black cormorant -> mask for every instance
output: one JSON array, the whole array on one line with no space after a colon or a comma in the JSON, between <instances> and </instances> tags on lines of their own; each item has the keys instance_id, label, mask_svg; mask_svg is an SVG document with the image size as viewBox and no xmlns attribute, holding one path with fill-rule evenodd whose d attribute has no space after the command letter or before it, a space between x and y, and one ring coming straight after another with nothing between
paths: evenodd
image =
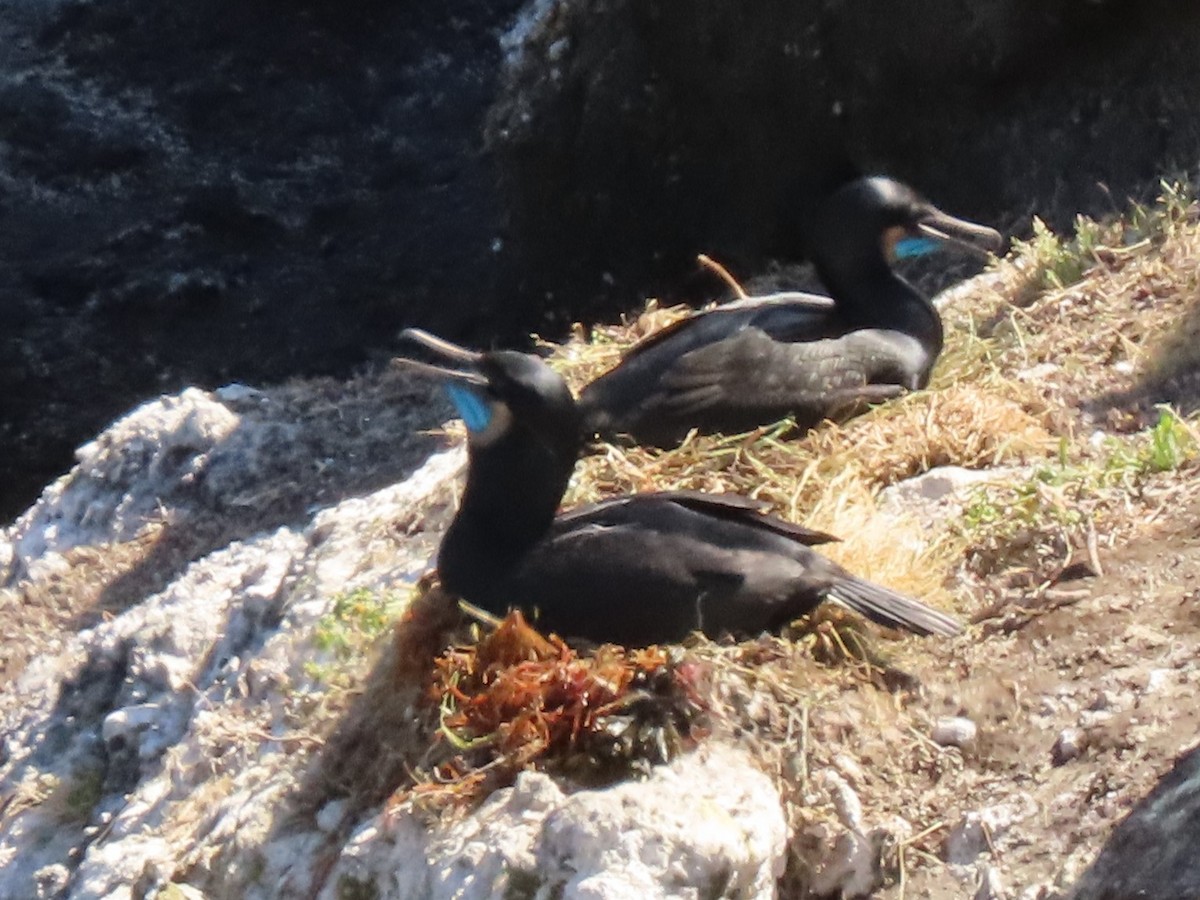
<instances>
[{"instance_id":1,"label":"black cormorant","mask_svg":"<svg viewBox=\"0 0 1200 900\"><path fill-rule=\"evenodd\" d=\"M539 627L570 637L635 646L680 640L690 632L752 634L778 628L831 598L882 624L922 634L952 635L960 629L954 619L904 596L854 576L808 547L835 539L763 513L759 503L739 496L682 491L629 495L555 515L580 451L579 409L565 381L538 357L513 351L472 352L412 328L405 334L440 358L437 365L402 358L399 363L442 378L468 430L469 466L462 501L438 551L438 572L447 590L497 616L516 606L534 616Z\"/></svg>"},{"instance_id":2,"label":"black cormorant","mask_svg":"<svg viewBox=\"0 0 1200 900\"><path fill-rule=\"evenodd\" d=\"M610 437L623 432L641 443L672 447L694 427L701 432L737 433L793 415L799 428L807 429L827 418L843 418L876 403L925 386L943 343L942 321L932 303L889 267L895 259L922 255L946 242L984 254L1000 249L1004 241L997 231L944 214L908 187L886 177L859 178L836 191L815 211L808 247L817 272L831 297L794 293L736 301L691 315L636 344L617 366L587 386L579 396L586 434Z\"/></svg>"}]
</instances>

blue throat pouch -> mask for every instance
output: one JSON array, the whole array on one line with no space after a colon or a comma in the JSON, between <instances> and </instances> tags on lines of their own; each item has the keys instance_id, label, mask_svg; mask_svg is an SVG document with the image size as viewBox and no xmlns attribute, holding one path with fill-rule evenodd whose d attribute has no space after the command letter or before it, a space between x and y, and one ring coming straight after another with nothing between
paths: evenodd
<instances>
[{"instance_id":1,"label":"blue throat pouch","mask_svg":"<svg viewBox=\"0 0 1200 900\"><path fill-rule=\"evenodd\" d=\"M921 257L938 249L939 243L934 239L923 237L910 237L899 239L894 246L893 251L897 259L909 259Z\"/></svg>"},{"instance_id":2,"label":"blue throat pouch","mask_svg":"<svg viewBox=\"0 0 1200 900\"><path fill-rule=\"evenodd\" d=\"M487 401L472 390L456 383L447 383L443 386L467 428L469 432L474 433L480 432L486 429L492 419L492 411Z\"/></svg>"}]
</instances>

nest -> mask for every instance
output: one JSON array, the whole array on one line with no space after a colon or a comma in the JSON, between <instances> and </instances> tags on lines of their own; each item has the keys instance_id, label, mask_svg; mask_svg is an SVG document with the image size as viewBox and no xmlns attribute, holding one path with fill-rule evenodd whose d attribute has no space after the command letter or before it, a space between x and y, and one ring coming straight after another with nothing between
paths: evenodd
<instances>
[{"instance_id":1,"label":"nest","mask_svg":"<svg viewBox=\"0 0 1200 900\"><path fill-rule=\"evenodd\" d=\"M480 640L449 648L435 661L428 699L439 711L434 756L439 758L409 787L393 797L392 806L409 803L427 809L469 806L497 788L511 783L518 772L536 762L585 782L608 781L669 760L694 741L693 729L700 719L704 707L689 682L689 667L678 667L669 652L656 646L633 651L606 644L582 654L554 635L545 636L529 625L519 611L512 612Z\"/></svg>"}]
</instances>

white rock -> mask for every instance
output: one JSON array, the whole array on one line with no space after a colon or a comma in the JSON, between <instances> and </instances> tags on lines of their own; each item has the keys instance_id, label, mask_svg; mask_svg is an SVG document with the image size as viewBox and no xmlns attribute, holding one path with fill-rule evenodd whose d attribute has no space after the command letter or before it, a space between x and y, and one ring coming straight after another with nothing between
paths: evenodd
<instances>
[{"instance_id":1,"label":"white rock","mask_svg":"<svg viewBox=\"0 0 1200 900\"><path fill-rule=\"evenodd\" d=\"M101 735L106 744L112 745L119 742L132 746L137 746L139 742L139 733L156 726L163 714L163 708L157 704L141 704L116 710L104 717L101 728Z\"/></svg>"},{"instance_id":2,"label":"white rock","mask_svg":"<svg viewBox=\"0 0 1200 900\"><path fill-rule=\"evenodd\" d=\"M1176 674L1174 670L1161 668L1155 668L1149 672L1145 689L1145 693L1156 693L1169 683Z\"/></svg>"},{"instance_id":3,"label":"white rock","mask_svg":"<svg viewBox=\"0 0 1200 900\"><path fill-rule=\"evenodd\" d=\"M992 865L985 865L981 867L978 886L972 900L1004 900L1008 896L1004 889L998 868Z\"/></svg>"},{"instance_id":4,"label":"white rock","mask_svg":"<svg viewBox=\"0 0 1200 900\"><path fill-rule=\"evenodd\" d=\"M1043 380L1059 371L1060 367L1056 364L1049 362L1045 362L1020 371L1016 375L1017 379L1028 382L1037 382Z\"/></svg>"},{"instance_id":5,"label":"white rock","mask_svg":"<svg viewBox=\"0 0 1200 900\"><path fill-rule=\"evenodd\" d=\"M222 386L215 391L215 395L224 403L236 403L264 399L266 396L263 391L237 382Z\"/></svg>"},{"instance_id":6,"label":"white rock","mask_svg":"<svg viewBox=\"0 0 1200 900\"><path fill-rule=\"evenodd\" d=\"M966 748L973 744L976 740L978 731L976 723L972 720L964 717L941 717L935 723L931 733L932 740L939 745Z\"/></svg>"},{"instance_id":7,"label":"white rock","mask_svg":"<svg viewBox=\"0 0 1200 900\"><path fill-rule=\"evenodd\" d=\"M1019 470L1014 468L969 469L956 466L940 466L890 486L880 492L877 500L880 511L887 513L905 513L925 519L940 519L947 515L948 509L958 508L971 497L971 492L982 485L1011 481Z\"/></svg>"},{"instance_id":8,"label":"white rock","mask_svg":"<svg viewBox=\"0 0 1200 900\"><path fill-rule=\"evenodd\" d=\"M1113 720L1115 714L1108 710L1103 709L1101 710L1084 710L1079 713L1078 720L1079 726L1084 729L1089 729L1098 727L1106 724Z\"/></svg>"},{"instance_id":9,"label":"white rock","mask_svg":"<svg viewBox=\"0 0 1200 900\"><path fill-rule=\"evenodd\" d=\"M250 536L184 566L163 588L88 630L64 634L0 692L0 796L19 799L0 808L0 900L27 900L67 883L71 897L127 896L135 883L166 885L174 872L186 870L196 891L217 883L216 897L310 896L321 860L340 849L338 804L328 804L319 820L331 830L272 830L310 761L312 742L305 734L304 703L319 708L327 689L310 676L314 631L338 591L356 587L402 589L427 567L466 452L460 447L433 456L405 482L318 512L311 523ZM76 470L47 489L34 507L0 536L0 582L54 577L66 564L62 553L73 547L127 539L158 518L188 528L193 518L219 527L233 489L294 471L277 464L291 437L288 422L248 423L204 392L191 390L141 406L80 451ZM388 523L426 512L434 510L412 540L400 538Z\"/></svg>"},{"instance_id":10,"label":"white rock","mask_svg":"<svg viewBox=\"0 0 1200 900\"><path fill-rule=\"evenodd\" d=\"M47 554L57 557L74 547L130 540L151 523L162 519L169 506L200 490L198 480L209 464L209 454L238 428L239 417L204 391L190 388L176 396L163 397L138 407L76 452L77 466L45 490L35 505L15 522L6 536L12 545L11 576L27 575Z\"/></svg>"},{"instance_id":11,"label":"white rock","mask_svg":"<svg viewBox=\"0 0 1200 900\"><path fill-rule=\"evenodd\" d=\"M442 832L426 835L407 818L389 829L377 820L360 828L329 879L321 900L337 898L334 886L344 878L375 885L381 900L418 897L471 899L503 896L517 877L523 886L535 882L542 894L577 900L584 898L659 898L716 895L771 898L785 861L786 826L779 797L770 780L739 750L714 744L653 771L647 780L566 795L548 776L524 772L513 787L496 793L476 814Z\"/></svg>"},{"instance_id":12,"label":"white rock","mask_svg":"<svg viewBox=\"0 0 1200 900\"><path fill-rule=\"evenodd\" d=\"M1004 837L1018 824L1036 813L1038 806L1030 795L1022 793L1015 800L978 810L966 812L948 835L945 842L945 853L947 862L953 865L971 864L982 852L1002 847Z\"/></svg>"}]
</instances>

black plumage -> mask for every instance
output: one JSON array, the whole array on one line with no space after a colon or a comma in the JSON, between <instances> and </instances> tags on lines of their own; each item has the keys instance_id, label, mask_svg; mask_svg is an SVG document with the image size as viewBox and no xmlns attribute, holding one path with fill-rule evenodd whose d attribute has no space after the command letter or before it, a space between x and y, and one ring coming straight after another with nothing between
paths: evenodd
<instances>
[{"instance_id":1,"label":"black plumage","mask_svg":"<svg viewBox=\"0 0 1200 900\"><path fill-rule=\"evenodd\" d=\"M959 627L951 618L902 595L859 578L809 548L835 538L762 513L762 504L738 496L679 491L631 495L555 515L581 448L578 408L565 382L537 357L510 351L474 353L412 329L407 334L453 366L401 360L411 367L446 379L469 432L469 467L461 504L438 552L438 568L444 587L471 603L499 616L515 605L534 617L540 626L568 637L633 645L678 641L691 632L749 634L776 629L813 608L825 598L834 599L880 623L922 634L955 634Z\"/></svg>"},{"instance_id":2,"label":"black plumage","mask_svg":"<svg viewBox=\"0 0 1200 900\"><path fill-rule=\"evenodd\" d=\"M888 178L861 178L836 191L814 214L808 250L830 297L793 293L737 301L694 314L654 334L633 347L616 367L585 387L580 397L585 434L609 437L625 432L641 443L671 447L690 431L735 433L791 416L805 430L827 418L840 419L907 391L924 387L943 345L942 323L932 303L890 268L896 257L920 255L947 241L979 252L996 251L1003 245L999 232L944 214L907 187Z\"/></svg>"}]
</instances>

